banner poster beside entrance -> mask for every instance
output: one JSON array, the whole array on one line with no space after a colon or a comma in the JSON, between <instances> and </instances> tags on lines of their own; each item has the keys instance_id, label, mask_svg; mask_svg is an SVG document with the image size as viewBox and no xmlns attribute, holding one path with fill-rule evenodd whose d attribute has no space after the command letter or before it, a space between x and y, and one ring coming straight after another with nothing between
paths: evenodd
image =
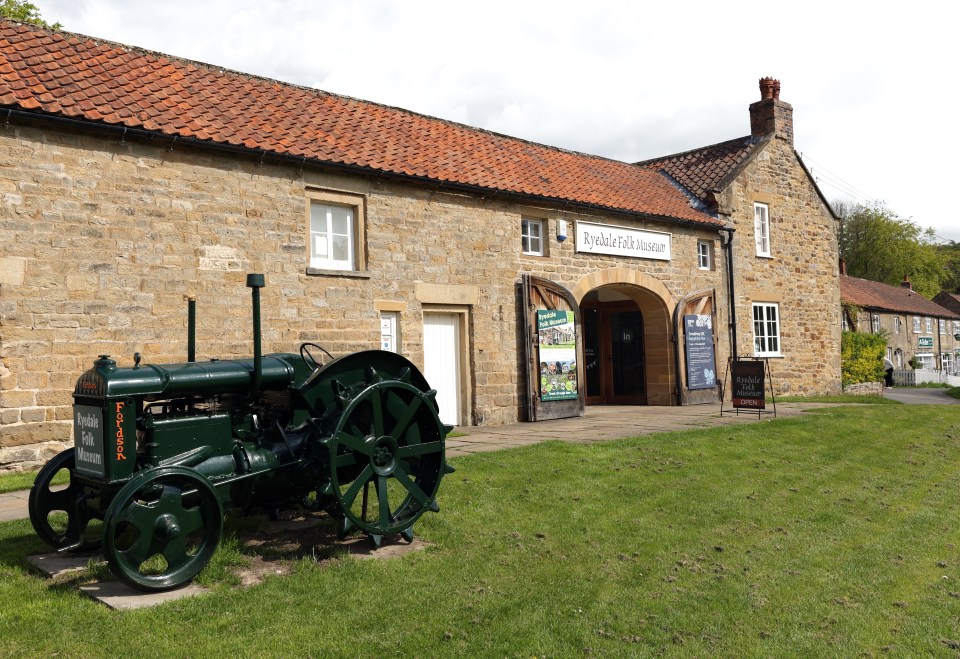
<instances>
[{"instance_id":1,"label":"banner poster beside entrance","mask_svg":"<svg viewBox=\"0 0 960 659\"><path fill-rule=\"evenodd\" d=\"M708 315L684 315L685 349L688 383L688 389L692 390L712 388L716 386L716 373L715 358L712 329L712 317Z\"/></svg>"},{"instance_id":2,"label":"banner poster beside entrance","mask_svg":"<svg viewBox=\"0 0 960 659\"><path fill-rule=\"evenodd\" d=\"M576 360L576 332L573 312L558 310L537 310L537 323L540 364L540 397L542 401L578 399L577 367Z\"/></svg>"}]
</instances>

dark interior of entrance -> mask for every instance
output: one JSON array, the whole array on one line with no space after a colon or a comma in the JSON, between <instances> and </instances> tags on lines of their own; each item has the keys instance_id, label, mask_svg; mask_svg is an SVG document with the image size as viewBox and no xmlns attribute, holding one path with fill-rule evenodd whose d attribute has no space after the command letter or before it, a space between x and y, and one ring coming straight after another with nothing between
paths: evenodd
<instances>
[{"instance_id":1,"label":"dark interior of entrance","mask_svg":"<svg viewBox=\"0 0 960 659\"><path fill-rule=\"evenodd\" d=\"M628 297L614 290L598 289L587 294L581 303L584 333L584 352L587 404L646 404L646 372L643 316L637 304Z\"/></svg>"}]
</instances>

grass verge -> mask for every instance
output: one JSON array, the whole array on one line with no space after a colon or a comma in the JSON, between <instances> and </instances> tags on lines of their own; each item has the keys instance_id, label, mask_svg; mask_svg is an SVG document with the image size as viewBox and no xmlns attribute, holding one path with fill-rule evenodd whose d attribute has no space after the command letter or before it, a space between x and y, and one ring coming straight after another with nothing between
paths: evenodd
<instances>
[{"instance_id":1,"label":"grass verge","mask_svg":"<svg viewBox=\"0 0 960 659\"><path fill-rule=\"evenodd\" d=\"M960 646L960 487L960 413L951 406L889 406L828 408L798 417L585 445L554 442L456 459L457 472L444 479L439 496L442 512L423 518L416 530L432 547L397 560L362 561L346 557L287 557L293 574L273 577L253 588L238 588L230 568L257 559L230 536L201 579L214 593L146 610L116 613L81 596L72 583L52 585L26 571L24 555L43 549L26 520L0 524L0 633L6 654L21 656L173 656L580 656L769 656L948 655Z\"/></svg>"},{"instance_id":2,"label":"grass verge","mask_svg":"<svg viewBox=\"0 0 960 659\"><path fill-rule=\"evenodd\" d=\"M32 471L16 472L11 472L0 475L0 493L29 489L32 487L37 474L36 470ZM54 476L51 482L54 486L69 483L69 478L65 471Z\"/></svg>"},{"instance_id":3,"label":"grass verge","mask_svg":"<svg viewBox=\"0 0 960 659\"><path fill-rule=\"evenodd\" d=\"M806 396L785 396L777 398L777 402L781 402L785 403L792 402L824 403L841 404L877 404L884 405L889 404L896 405L903 404L898 401L875 395L861 395L842 394L838 395Z\"/></svg>"}]
</instances>

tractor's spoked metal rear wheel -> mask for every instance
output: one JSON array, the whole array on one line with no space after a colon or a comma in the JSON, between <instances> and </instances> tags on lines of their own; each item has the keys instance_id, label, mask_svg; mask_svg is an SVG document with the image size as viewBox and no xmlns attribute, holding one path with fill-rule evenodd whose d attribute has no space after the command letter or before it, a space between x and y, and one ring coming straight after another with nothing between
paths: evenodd
<instances>
[{"instance_id":1,"label":"tractor's spoked metal rear wheel","mask_svg":"<svg viewBox=\"0 0 960 659\"><path fill-rule=\"evenodd\" d=\"M439 510L435 497L444 469L444 441L446 430L438 416L433 391L426 393L402 380L379 380L377 374L370 374L368 385L349 401L340 418L330 445L332 490L344 518L343 532L356 528L368 534L376 545L383 536L399 533L412 540L412 525L427 510Z\"/></svg>"},{"instance_id":2,"label":"tractor's spoked metal rear wheel","mask_svg":"<svg viewBox=\"0 0 960 659\"><path fill-rule=\"evenodd\" d=\"M90 516L83 497L82 486L74 479L75 459L75 448L70 448L60 453L53 458L40 470L30 491L28 499L28 509L31 522L39 537L46 543L56 549L68 547L75 551L86 551L95 549L100 543L99 537L85 537ZM65 485L53 485L52 481L62 471L69 472L69 482Z\"/></svg>"},{"instance_id":3,"label":"tractor's spoked metal rear wheel","mask_svg":"<svg viewBox=\"0 0 960 659\"><path fill-rule=\"evenodd\" d=\"M149 591L165 590L187 583L208 563L218 544L223 526L223 509L214 489L207 479L189 468L173 466L150 469L142 472L121 489L109 506L104 517L104 555L113 572L123 581L134 588Z\"/></svg>"}]
</instances>

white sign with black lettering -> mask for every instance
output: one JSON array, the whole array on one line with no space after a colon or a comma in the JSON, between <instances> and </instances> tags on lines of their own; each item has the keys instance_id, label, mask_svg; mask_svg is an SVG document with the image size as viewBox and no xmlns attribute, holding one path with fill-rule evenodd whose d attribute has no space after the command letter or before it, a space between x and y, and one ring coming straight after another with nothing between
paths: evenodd
<instances>
[{"instance_id":1,"label":"white sign with black lettering","mask_svg":"<svg viewBox=\"0 0 960 659\"><path fill-rule=\"evenodd\" d=\"M671 261L671 234L667 233L632 229L577 221L576 226L576 241L575 248L577 252L593 253Z\"/></svg>"}]
</instances>

